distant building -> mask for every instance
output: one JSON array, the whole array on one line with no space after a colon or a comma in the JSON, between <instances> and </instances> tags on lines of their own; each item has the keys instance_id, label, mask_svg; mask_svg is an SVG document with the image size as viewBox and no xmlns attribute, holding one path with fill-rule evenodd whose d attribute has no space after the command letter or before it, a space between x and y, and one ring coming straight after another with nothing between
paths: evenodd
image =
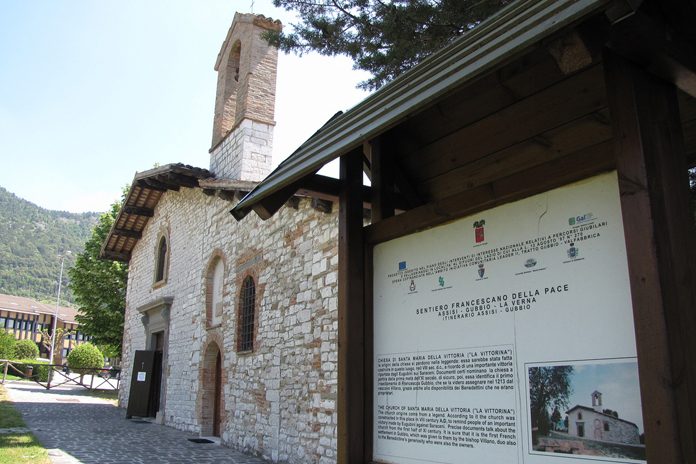
<instances>
[{"instance_id":1,"label":"distant building","mask_svg":"<svg viewBox=\"0 0 696 464\"><path fill-rule=\"evenodd\" d=\"M576 437L600 441L627 444L640 444L640 440L638 426L633 423L602 412L602 394L598 391L592 392L592 407L577 405L567 411L568 419L568 434Z\"/></svg>"},{"instance_id":2,"label":"distant building","mask_svg":"<svg viewBox=\"0 0 696 464\"><path fill-rule=\"evenodd\" d=\"M30 298L0 294L0 330L13 334L17 340L30 339L37 343L41 357L48 358L50 353L41 343L41 330L45 328L51 331L53 320L56 314L56 309L55 305L44 304ZM89 339L78 330L78 324L75 318L78 310L68 307L58 307L58 314L57 327L72 331L72 333L65 337L60 353L61 363L66 362L67 356L75 346Z\"/></svg>"}]
</instances>

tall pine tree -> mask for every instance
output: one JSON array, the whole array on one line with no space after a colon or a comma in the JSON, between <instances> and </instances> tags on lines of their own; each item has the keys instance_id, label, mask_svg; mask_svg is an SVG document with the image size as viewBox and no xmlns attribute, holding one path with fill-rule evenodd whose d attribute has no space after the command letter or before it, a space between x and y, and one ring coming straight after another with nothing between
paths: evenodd
<instances>
[{"instance_id":1,"label":"tall pine tree","mask_svg":"<svg viewBox=\"0 0 696 464\"><path fill-rule=\"evenodd\" d=\"M285 51L303 52L316 51L324 55L346 55L354 61L354 68L369 71L374 76L360 85L367 89L377 89L410 68L435 51L450 43L453 39L472 29L512 0L273 0L274 5L299 14L300 22L291 25L290 31L285 33L267 33L266 38Z\"/></svg>"}]
</instances>

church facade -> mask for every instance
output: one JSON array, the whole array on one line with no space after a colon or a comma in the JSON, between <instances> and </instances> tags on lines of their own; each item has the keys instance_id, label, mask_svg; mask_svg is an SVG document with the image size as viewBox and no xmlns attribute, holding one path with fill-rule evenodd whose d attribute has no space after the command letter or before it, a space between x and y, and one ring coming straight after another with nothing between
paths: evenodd
<instances>
[{"instance_id":1,"label":"church facade","mask_svg":"<svg viewBox=\"0 0 696 464\"><path fill-rule=\"evenodd\" d=\"M632 422L619 418L617 412L612 414L602 408L602 393L596 390L592 394L592 407L577 405L567 411L568 421L568 434L573 437L606 442L634 445L640 445L640 438L638 426Z\"/></svg>"},{"instance_id":2,"label":"church facade","mask_svg":"<svg viewBox=\"0 0 696 464\"><path fill-rule=\"evenodd\" d=\"M174 163L136 174L120 214L103 246L102 256L129 262L123 349L123 379L119 402L123 408L129 405L135 351L148 350L160 353L159 377L152 412L157 422L205 436L219 436L222 444L278 462L336 462L337 324L337 207L325 196L313 196L309 190L290 199L273 218L265 222L257 218L236 222L229 209L271 171L277 50L261 39L263 31L280 29L281 24L259 15L237 13L217 59L218 82L209 170Z\"/></svg>"}]
</instances>

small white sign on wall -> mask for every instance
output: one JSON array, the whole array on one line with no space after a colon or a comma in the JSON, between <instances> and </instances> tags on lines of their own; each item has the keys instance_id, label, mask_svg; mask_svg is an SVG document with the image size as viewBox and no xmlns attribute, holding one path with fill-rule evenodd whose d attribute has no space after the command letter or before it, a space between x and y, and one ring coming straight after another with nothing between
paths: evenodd
<instances>
[{"instance_id":1,"label":"small white sign on wall","mask_svg":"<svg viewBox=\"0 0 696 464\"><path fill-rule=\"evenodd\" d=\"M137 381L140 382L144 382L146 379L146 372L138 372L137 375Z\"/></svg>"}]
</instances>

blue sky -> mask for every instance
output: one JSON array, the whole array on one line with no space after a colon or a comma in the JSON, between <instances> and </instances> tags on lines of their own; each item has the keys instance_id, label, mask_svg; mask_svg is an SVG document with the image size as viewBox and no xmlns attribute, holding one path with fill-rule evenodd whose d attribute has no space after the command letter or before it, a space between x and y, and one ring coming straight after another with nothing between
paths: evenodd
<instances>
[{"instance_id":1,"label":"blue sky","mask_svg":"<svg viewBox=\"0 0 696 464\"><path fill-rule=\"evenodd\" d=\"M216 78L213 66L235 11L251 12L251 0L125 0L117 1L83 0L5 0L0 3L0 186L45 208L73 211L104 211L120 194L121 187L130 183L135 172L149 169L156 163L182 162L200 167L208 167ZM350 60L310 56L280 55L279 64L274 159L276 165L337 111L347 109L368 95L354 87L367 76L352 70ZM286 25L293 20L285 11L274 8L269 0L254 0L253 12L281 19Z\"/></svg>"}]
</instances>

